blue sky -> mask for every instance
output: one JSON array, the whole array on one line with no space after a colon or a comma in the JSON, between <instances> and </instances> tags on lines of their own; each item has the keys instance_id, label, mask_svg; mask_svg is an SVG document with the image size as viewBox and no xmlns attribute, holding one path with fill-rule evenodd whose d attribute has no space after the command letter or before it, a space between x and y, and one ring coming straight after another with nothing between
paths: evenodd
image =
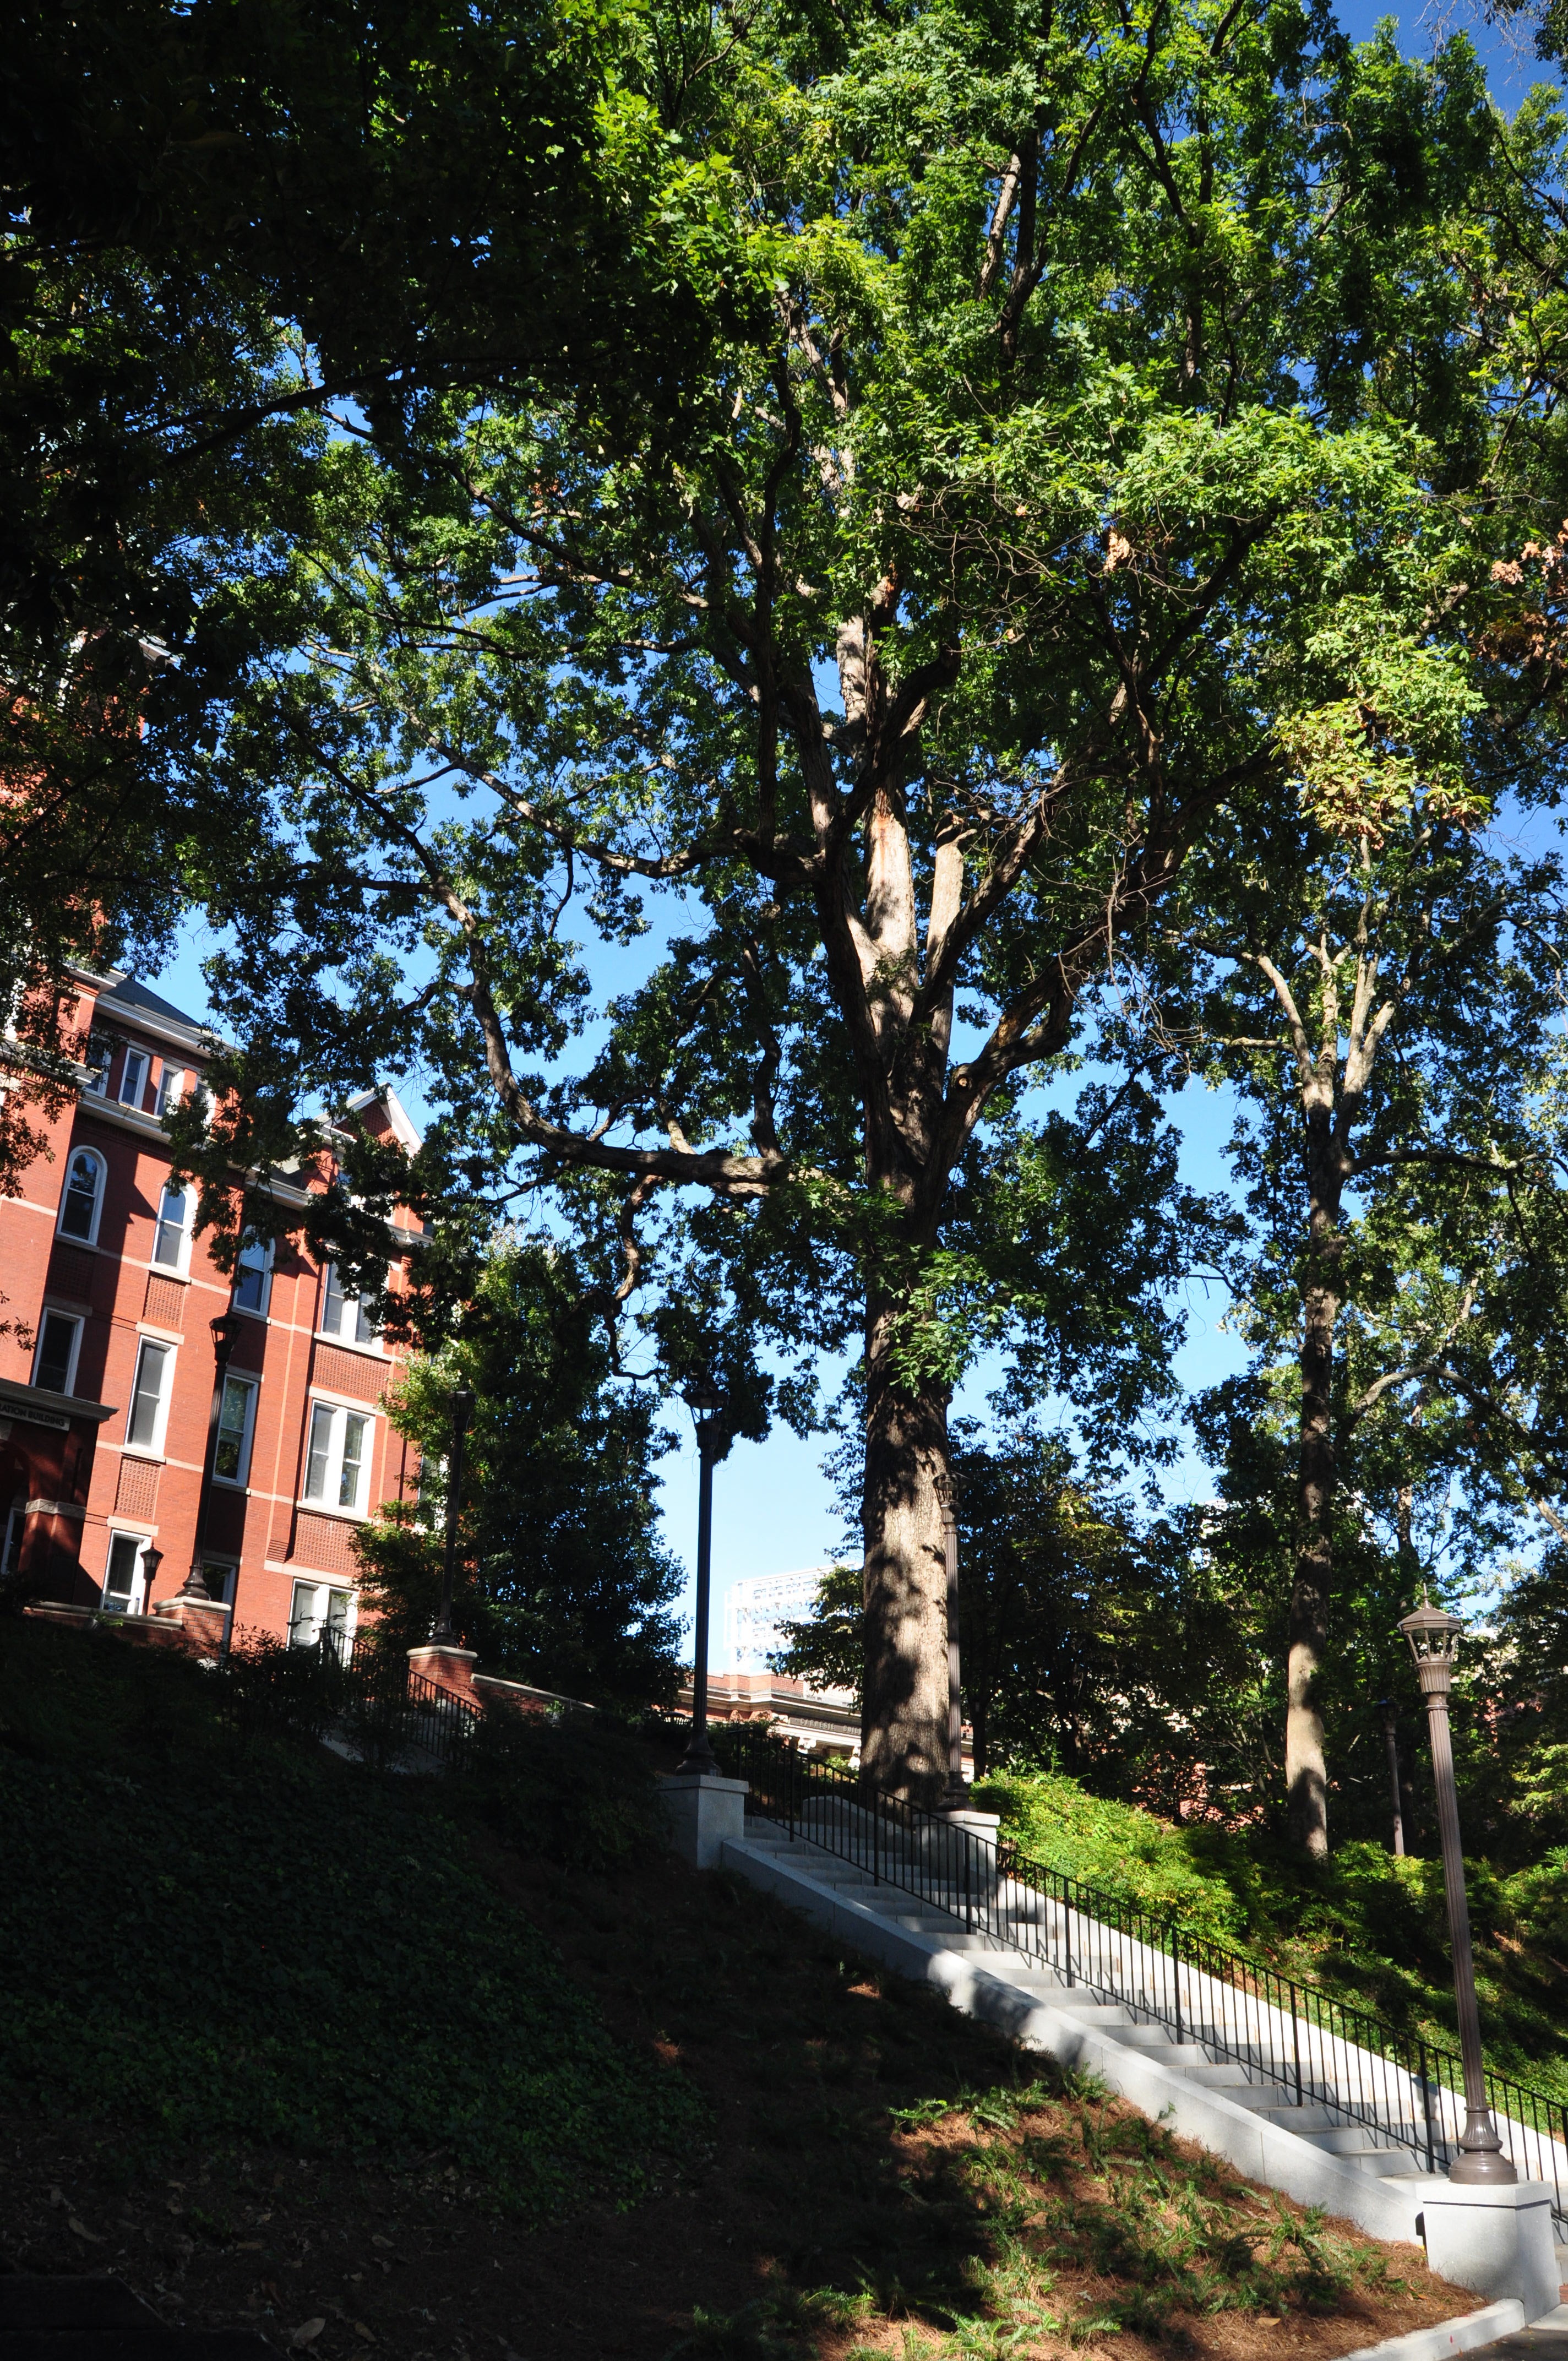
<instances>
[{"instance_id":1,"label":"blue sky","mask_svg":"<svg viewBox=\"0 0 1568 2361\"><path fill-rule=\"evenodd\" d=\"M713 1661L718 1669L723 1597L730 1582L744 1576L784 1572L820 1562L839 1540L839 1522L822 1465L827 1442L819 1436L802 1441L781 1425L762 1444L738 1444L718 1471L715 1483ZM1541 73L1522 42L1487 24L1476 7L1462 5L1408 11L1398 17L1401 43L1410 53L1426 53L1435 35L1462 28L1477 44L1499 102L1511 109ZM1169 1110L1181 1137L1183 1181L1204 1191L1219 1191L1230 1183L1224 1147L1233 1118L1229 1097L1193 1086L1179 1095ZM1206 1386L1242 1364L1243 1355L1223 1327L1224 1301L1193 1290L1186 1297L1187 1340L1179 1356L1178 1374L1186 1389ZM669 1545L689 1569L695 1552L697 1466L690 1418L681 1411L682 1446L663 1463L663 1521ZM181 1008L199 1017L209 1014L200 960L212 942L193 922L176 958L149 982ZM645 939L632 953L606 953L595 962L596 982L607 997L642 970L652 949ZM1202 1498L1210 1488L1207 1472L1190 1451L1166 1479L1171 1498ZM1339 13L1354 38L1366 38L1388 10L1354 0ZM985 1394L1000 1372L982 1365L963 1390L957 1407L984 1415ZM420 1118L417 1093L410 1092L411 1113ZM690 1580L683 1611L692 1611ZM829 1390L835 1373L824 1370Z\"/></svg>"}]
</instances>

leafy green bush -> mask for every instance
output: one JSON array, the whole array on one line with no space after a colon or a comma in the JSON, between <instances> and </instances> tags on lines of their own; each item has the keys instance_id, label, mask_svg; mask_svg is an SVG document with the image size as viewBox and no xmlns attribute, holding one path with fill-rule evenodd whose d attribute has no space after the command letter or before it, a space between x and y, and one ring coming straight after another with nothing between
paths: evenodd
<instances>
[{"instance_id":1,"label":"leafy green bush","mask_svg":"<svg viewBox=\"0 0 1568 2361\"><path fill-rule=\"evenodd\" d=\"M1245 1903L1234 1890L1211 1829L1169 1827L1140 1808L1089 1794L1076 1780L1057 1772L1011 1772L975 1786L975 1807L1002 1813L1004 1832L1027 1853L1053 1869L1099 1887L1126 1905L1177 1919L1184 1927L1234 1945L1243 1942L1249 1919Z\"/></svg>"},{"instance_id":2,"label":"leafy green bush","mask_svg":"<svg viewBox=\"0 0 1568 2361\"><path fill-rule=\"evenodd\" d=\"M211 1677L126 1645L0 1625L0 1816L9 1834L0 1911L0 2092L163 2129L170 2137L280 2141L301 2154L345 2148L403 2164L442 2149L508 2208L539 2219L593 2194L629 2202L667 2179L672 2157L703 2136L704 2103L682 2074L612 2039L538 1932L467 1864L464 1837L422 1781L388 1781L287 1745L236 1747L217 1716Z\"/></svg>"}]
</instances>

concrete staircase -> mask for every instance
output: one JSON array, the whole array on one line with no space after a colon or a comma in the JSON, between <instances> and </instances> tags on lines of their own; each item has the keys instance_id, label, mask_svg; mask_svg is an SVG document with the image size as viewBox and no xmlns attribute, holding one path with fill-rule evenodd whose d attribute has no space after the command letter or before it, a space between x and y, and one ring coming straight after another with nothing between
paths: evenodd
<instances>
[{"instance_id":1,"label":"concrete staircase","mask_svg":"<svg viewBox=\"0 0 1568 2361\"><path fill-rule=\"evenodd\" d=\"M947 1882L931 1883L931 1860L922 1862L924 1894L888 1881L887 1872L911 1874L917 1840L878 1829L873 1849L841 1805L835 1807L834 1840L863 1856L857 1861L812 1839L809 1828L749 1816L742 1839L723 1845L723 1865L782 1898L861 1951L943 1991L953 2003L1064 2063L1090 2070L1151 2114L1227 2158L1245 2173L1387 2238L1417 2239L1423 2194L1435 2186L1411 2148L1350 2118L1351 2109L1324 2103L1330 2081L1298 2104L1295 2086L1234 2036L1223 2044L1203 2040L1202 1994L1181 2038L1136 1997L1146 1967L1135 1941L1111 1929L1054 1927L1055 1902L997 1873L995 1851L982 1841L942 1850ZM1088 1944L1096 1988L1040 1955L1047 1949L1070 1963ZM988 1920L990 1932L966 1923L966 1917ZM980 1895L985 1907L965 1910Z\"/></svg>"}]
</instances>

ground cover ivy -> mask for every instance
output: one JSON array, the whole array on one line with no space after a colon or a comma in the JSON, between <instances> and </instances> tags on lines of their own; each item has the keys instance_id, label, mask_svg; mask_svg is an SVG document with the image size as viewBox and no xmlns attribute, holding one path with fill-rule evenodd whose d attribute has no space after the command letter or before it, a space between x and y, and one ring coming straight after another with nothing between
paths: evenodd
<instances>
[{"instance_id":1,"label":"ground cover ivy","mask_svg":"<svg viewBox=\"0 0 1568 2361\"><path fill-rule=\"evenodd\" d=\"M670 2179L673 2155L703 2140L704 2102L681 2072L611 2037L542 1935L471 1866L462 1829L425 1795L285 1746L228 1747L182 1667L139 1664L113 1642L111 1657L71 1635L86 1695L106 1685L111 1710L99 1726L99 1759L70 1759L72 1711L56 1697L32 1715L16 1710L15 1682L0 1679L0 1816L8 1831L7 1874L0 1894L0 1977L9 1999L0 2030L0 2094L138 2124L172 2140L275 2141L302 2155L345 2149L403 2164L444 2150L505 2207L540 2219L593 2195L630 2203ZM170 1709L161 1744L129 1742L159 1692ZM23 1646L47 1693L60 1664ZM192 1744L168 1744L183 1719Z\"/></svg>"}]
</instances>

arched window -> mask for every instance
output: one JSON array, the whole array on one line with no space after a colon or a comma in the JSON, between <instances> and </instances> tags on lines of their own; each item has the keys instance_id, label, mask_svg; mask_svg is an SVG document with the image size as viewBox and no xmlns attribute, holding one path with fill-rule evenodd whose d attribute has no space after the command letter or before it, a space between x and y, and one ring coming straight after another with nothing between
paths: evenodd
<instances>
[{"instance_id":1,"label":"arched window","mask_svg":"<svg viewBox=\"0 0 1568 2361\"><path fill-rule=\"evenodd\" d=\"M104 1172L103 1159L91 1149L79 1148L71 1153L68 1165L67 1184L61 1202L58 1227L60 1235L89 1244L96 1243L102 1203Z\"/></svg>"}]
</instances>

